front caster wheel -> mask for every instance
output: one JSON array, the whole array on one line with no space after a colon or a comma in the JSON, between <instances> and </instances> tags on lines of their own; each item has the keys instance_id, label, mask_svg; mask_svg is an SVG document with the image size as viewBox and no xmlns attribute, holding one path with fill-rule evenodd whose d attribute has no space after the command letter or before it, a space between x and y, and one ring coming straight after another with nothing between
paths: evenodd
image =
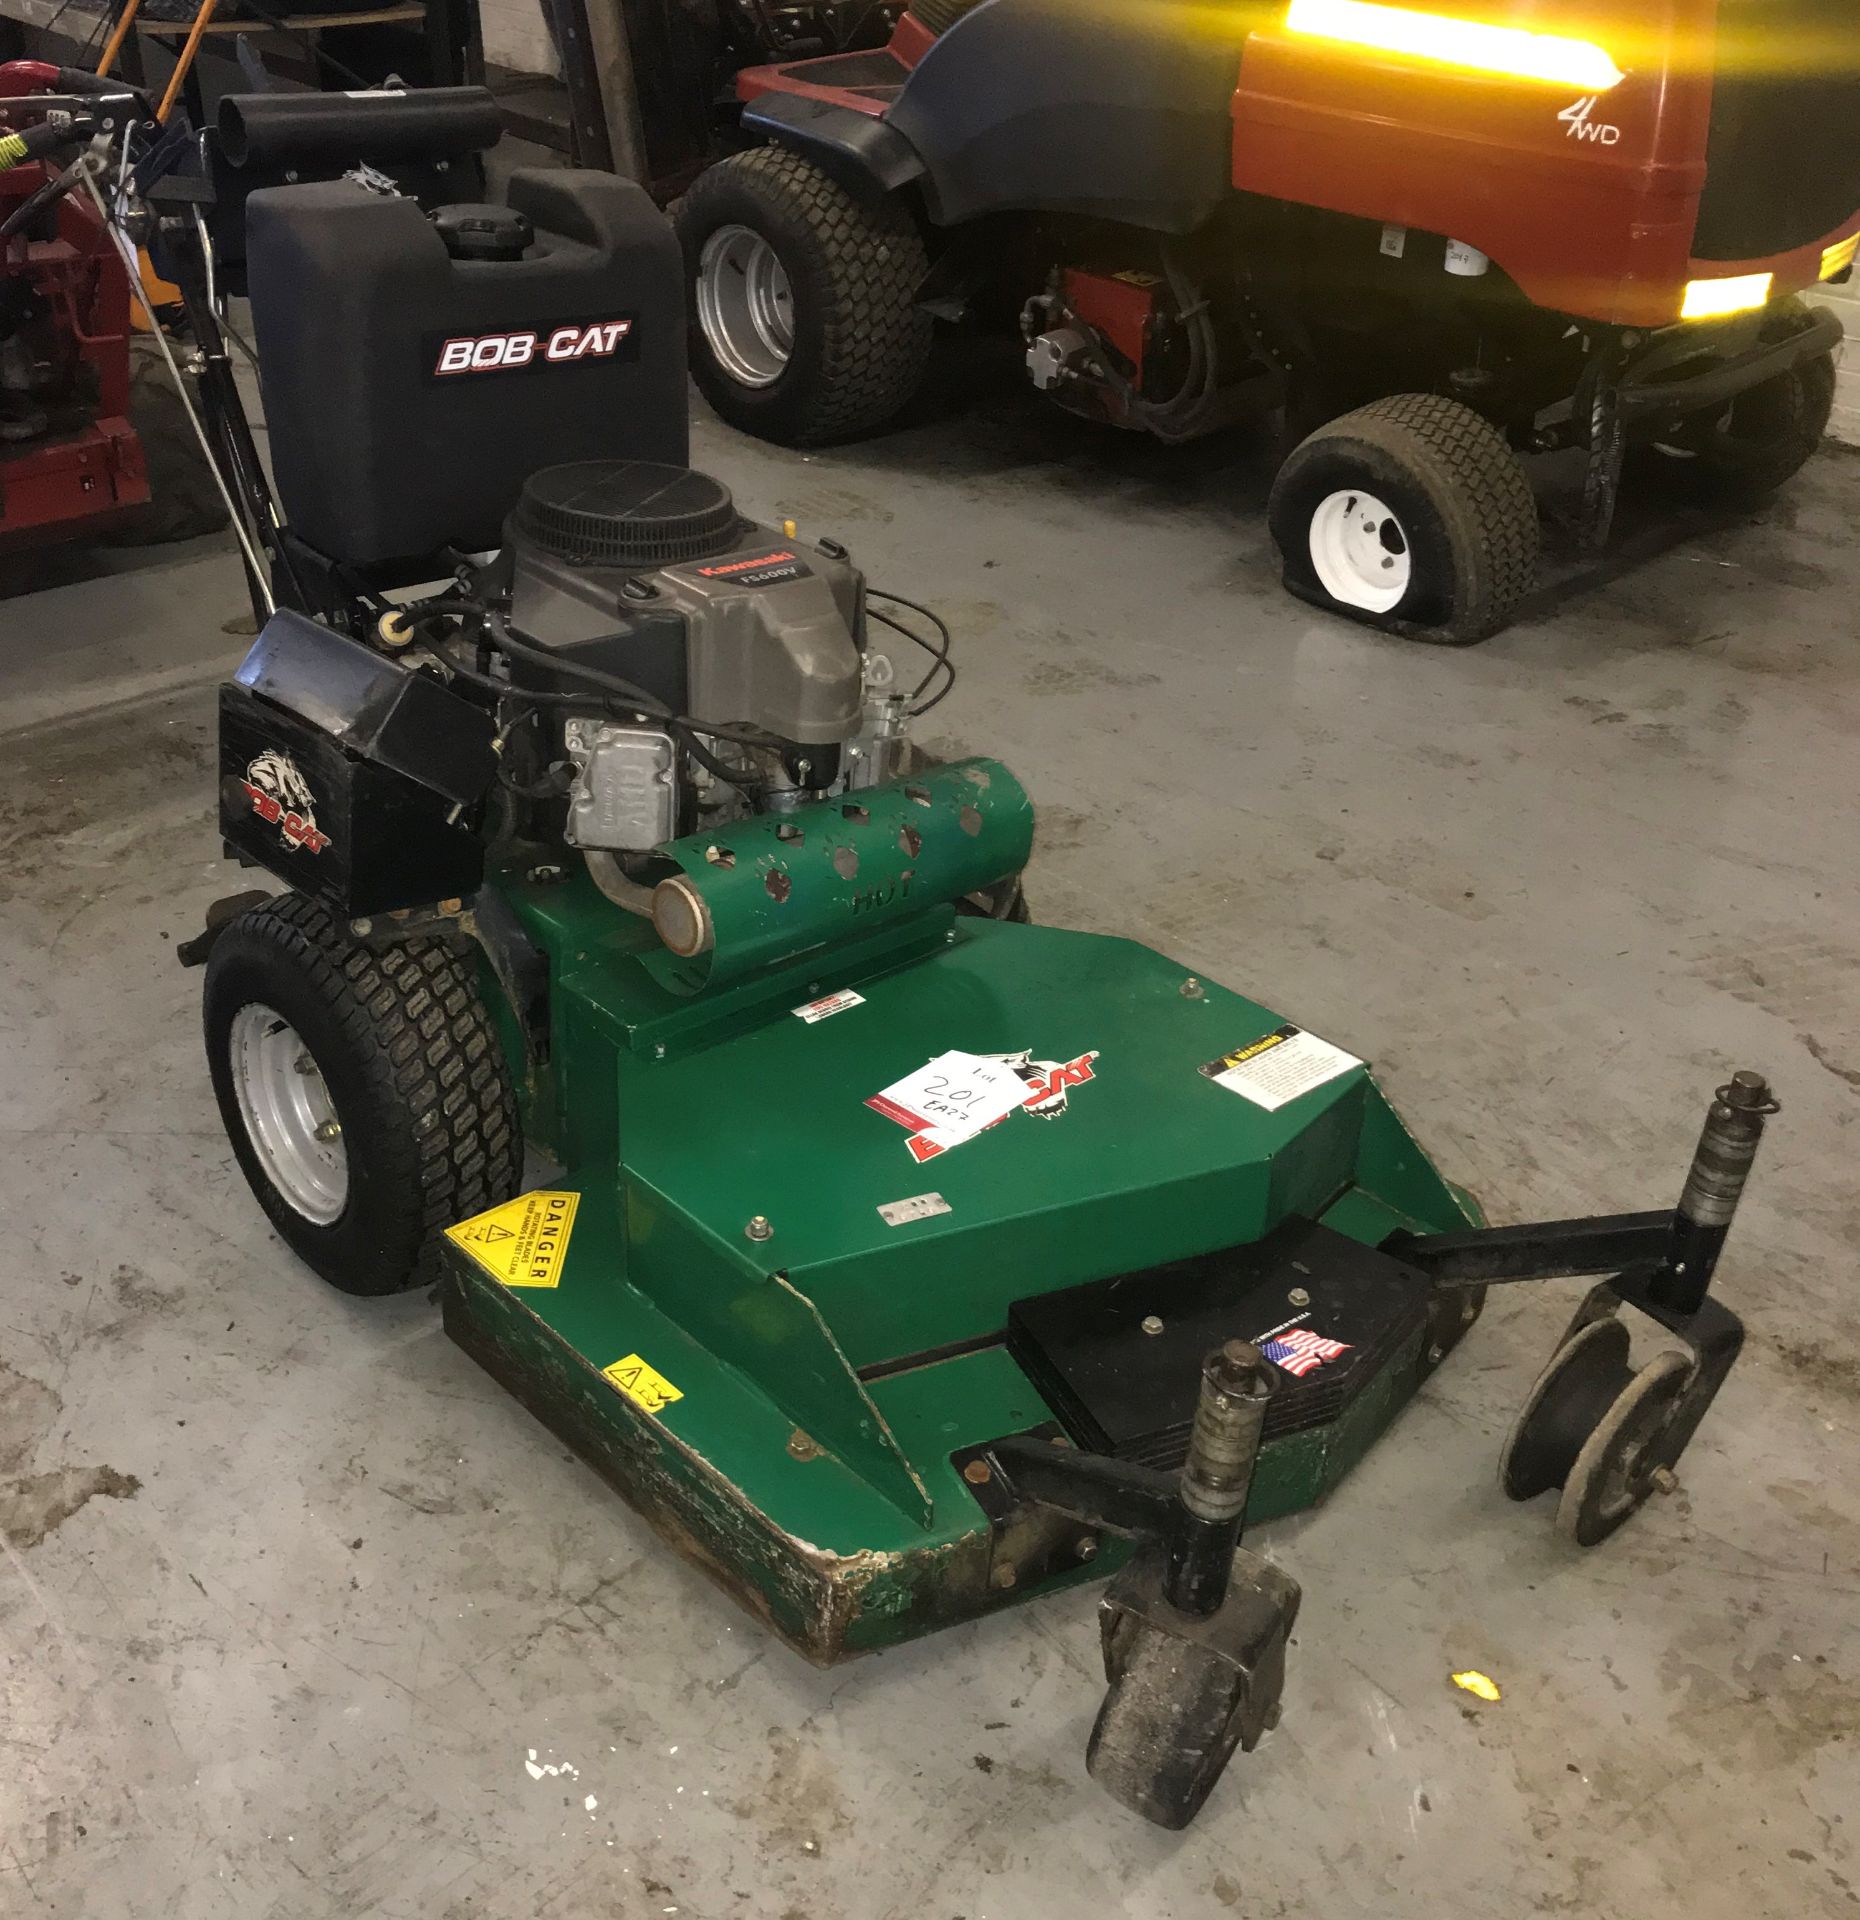
<instances>
[{"instance_id":1,"label":"front caster wheel","mask_svg":"<svg viewBox=\"0 0 1860 1920\"><path fill-rule=\"evenodd\" d=\"M1521 465L1500 431L1466 406L1436 394L1405 394L1375 402L1321 426L1291 453L1274 483L1269 508L1269 527L1280 552L1286 588L1313 604L1415 639L1465 646L1502 629L1535 582L1539 550L1537 509Z\"/></svg>"},{"instance_id":2,"label":"front caster wheel","mask_svg":"<svg viewBox=\"0 0 1860 1920\"><path fill-rule=\"evenodd\" d=\"M1212 1613L1196 1617L1181 1611L1167 1598L1166 1547L1147 1541L1100 1598L1100 1625L1107 1691L1088 1743L1087 1771L1114 1799L1157 1825L1178 1830L1192 1822L1237 1750L1251 1752L1279 1720L1286 1656L1301 1601L1301 1588L1283 1569L1244 1549L1236 1550L1228 1591Z\"/></svg>"},{"instance_id":3,"label":"front caster wheel","mask_svg":"<svg viewBox=\"0 0 1860 1920\"><path fill-rule=\"evenodd\" d=\"M520 1184L522 1145L514 1093L497 1039L467 960L438 940L413 940L376 952L354 941L321 904L287 894L244 911L218 932L206 966L204 1024L210 1071L223 1121L245 1178L280 1236L319 1276L346 1293L380 1296L436 1279L443 1228L513 1197Z\"/></svg>"},{"instance_id":4,"label":"front caster wheel","mask_svg":"<svg viewBox=\"0 0 1860 1920\"><path fill-rule=\"evenodd\" d=\"M1628 1364L1629 1333L1621 1321L1611 1317L1591 1322L1563 1344L1533 1387L1501 1458L1500 1481L1510 1498L1524 1500L1556 1487L1562 1489L1556 1515L1557 1529L1583 1547L1596 1545L1616 1531L1671 1474L1659 1448L1694 1371L1688 1358L1668 1349L1637 1371Z\"/></svg>"},{"instance_id":5,"label":"front caster wheel","mask_svg":"<svg viewBox=\"0 0 1860 1920\"><path fill-rule=\"evenodd\" d=\"M771 146L733 155L705 171L686 194L676 215L689 289L692 375L714 409L730 424L765 439L802 446L843 439L882 425L907 403L922 381L931 346L931 321L914 303L928 266L924 244L908 211L898 200L857 198L801 155Z\"/></svg>"}]
</instances>

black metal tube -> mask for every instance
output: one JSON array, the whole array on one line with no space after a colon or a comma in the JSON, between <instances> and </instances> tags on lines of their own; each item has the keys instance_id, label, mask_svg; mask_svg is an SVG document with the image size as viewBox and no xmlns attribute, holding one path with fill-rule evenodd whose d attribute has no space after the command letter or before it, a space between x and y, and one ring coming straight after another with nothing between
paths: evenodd
<instances>
[{"instance_id":1,"label":"black metal tube","mask_svg":"<svg viewBox=\"0 0 1860 1920\"><path fill-rule=\"evenodd\" d=\"M1026 1436L1012 1436L995 1442L989 1452L995 1474L1014 1499L1029 1501L1068 1515L1090 1526L1137 1535L1159 1533L1175 1525L1178 1505L1176 1476L1163 1471Z\"/></svg>"},{"instance_id":2,"label":"black metal tube","mask_svg":"<svg viewBox=\"0 0 1860 1920\"><path fill-rule=\"evenodd\" d=\"M449 87L356 94L306 92L228 95L219 102L217 128L226 160L234 168L297 166L336 167L407 160L435 161L462 158L497 144L502 121L494 97L484 87Z\"/></svg>"},{"instance_id":3,"label":"black metal tube","mask_svg":"<svg viewBox=\"0 0 1860 1920\"><path fill-rule=\"evenodd\" d=\"M1205 1360L1197 1407L1178 1487L1179 1509L1170 1541L1164 1591L1170 1603L1183 1612L1203 1617L1214 1612L1225 1598L1262 1436L1273 1376L1257 1347L1231 1340Z\"/></svg>"},{"instance_id":4,"label":"black metal tube","mask_svg":"<svg viewBox=\"0 0 1860 1920\"><path fill-rule=\"evenodd\" d=\"M1674 1216L1668 1209L1640 1213L1589 1217L1424 1235L1398 1233L1385 1240L1382 1250L1405 1264L1419 1268L1442 1287L1465 1287L1612 1272L1663 1258Z\"/></svg>"},{"instance_id":5,"label":"black metal tube","mask_svg":"<svg viewBox=\"0 0 1860 1920\"><path fill-rule=\"evenodd\" d=\"M196 381L201 418L216 452L221 475L246 520L248 533L272 564L273 578L269 585L273 598L302 607L303 593L277 538L277 516L223 333L207 293L204 260L197 235L183 219L163 222L163 237L171 242L163 257L178 286L201 366ZM251 560L241 553L255 617L262 626L269 610L266 598L267 584L254 575Z\"/></svg>"},{"instance_id":6,"label":"black metal tube","mask_svg":"<svg viewBox=\"0 0 1860 1920\"><path fill-rule=\"evenodd\" d=\"M1619 396L1624 417L1632 421L1651 413L1692 414L1729 401L1742 392L1786 372L1805 359L1840 347L1843 337L1842 321L1828 309L1813 310L1808 325L1783 339L1758 345L1725 361L1712 362L1702 373L1670 379L1636 379L1638 369L1632 368Z\"/></svg>"},{"instance_id":7,"label":"black metal tube","mask_svg":"<svg viewBox=\"0 0 1860 1920\"><path fill-rule=\"evenodd\" d=\"M1695 1313L1705 1299L1759 1145L1766 1117L1779 1109L1764 1075L1743 1069L1715 1092L1673 1221L1663 1264L1647 1285L1648 1298L1677 1313Z\"/></svg>"}]
</instances>

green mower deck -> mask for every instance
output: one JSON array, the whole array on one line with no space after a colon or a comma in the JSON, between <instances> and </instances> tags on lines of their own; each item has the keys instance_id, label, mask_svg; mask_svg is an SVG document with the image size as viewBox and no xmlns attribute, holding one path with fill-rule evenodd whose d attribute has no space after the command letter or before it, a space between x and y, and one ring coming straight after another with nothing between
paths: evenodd
<instances>
[{"instance_id":1,"label":"green mower deck","mask_svg":"<svg viewBox=\"0 0 1860 1920\"><path fill-rule=\"evenodd\" d=\"M549 964L551 1024L543 1063L511 1032L530 1136L565 1169L538 1194L455 1229L444 1301L447 1332L685 1552L811 1660L827 1664L1112 1569L1125 1543L1050 1514L991 1516L953 1456L1009 1434L1054 1430L1055 1413L1002 1342L1011 1303L1260 1240L1288 1218L1315 1220L1360 1244L1476 1224L1474 1209L1431 1168L1360 1065L1268 1112L1202 1070L1282 1027L1278 1016L1130 941L928 911L857 941L695 997L668 989L643 963L660 950L649 926L614 912L585 875L506 874L500 888ZM1265 1442L1247 1511L1256 1522L1317 1502L1386 1427L1451 1342L1416 1323L1328 1420ZM908 1130L866 1101L950 1048L1070 1066L1059 1111L1017 1110L979 1135L919 1163ZM847 1003L809 1019L796 1011L842 993Z\"/></svg>"}]
</instances>

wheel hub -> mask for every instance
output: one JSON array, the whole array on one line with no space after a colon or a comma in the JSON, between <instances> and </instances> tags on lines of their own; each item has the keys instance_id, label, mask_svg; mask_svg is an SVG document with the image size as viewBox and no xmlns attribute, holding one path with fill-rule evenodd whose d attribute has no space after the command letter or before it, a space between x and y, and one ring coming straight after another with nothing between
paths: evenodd
<instances>
[{"instance_id":1,"label":"wheel hub","mask_svg":"<svg viewBox=\"0 0 1860 1920\"><path fill-rule=\"evenodd\" d=\"M1312 515L1309 531L1311 561L1321 583L1334 600L1366 612L1387 614L1407 595L1412 575L1412 557L1406 532L1393 510L1376 496L1358 489L1345 489L1326 496Z\"/></svg>"},{"instance_id":2,"label":"wheel hub","mask_svg":"<svg viewBox=\"0 0 1860 1920\"><path fill-rule=\"evenodd\" d=\"M272 1008L251 1002L235 1014L228 1037L232 1081L241 1114L255 1154L269 1181L294 1210L316 1225L331 1225L343 1212L349 1194L349 1165L340 1122L320 1068L297 1031Z\"/></svg>"},{"instance_id":3,"label":"wheel hub","mask_svg":"<svg viewBox=\"0 0 1860 1920\"><path fill-rule=\"evenodd\" d=\"M700 327L717 364L737 383L756 388L771 386L786 371L794 349L794 300L789 278L774 248L760 235L742 224L726 224L710 234L702 246L696 279L696 306Z\"/></svg>"}]
</instances>

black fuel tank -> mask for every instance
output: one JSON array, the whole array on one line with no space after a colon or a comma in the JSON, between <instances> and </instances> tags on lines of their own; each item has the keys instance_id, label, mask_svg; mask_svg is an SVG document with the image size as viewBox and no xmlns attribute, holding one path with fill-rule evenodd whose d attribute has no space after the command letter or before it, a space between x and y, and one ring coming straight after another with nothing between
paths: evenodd
<instances>
[{"instance_id":1,"label":"black fuel tank","mask_svg":"<svg viewBox=\"0 0 1860 1920\"><path fill-rule=\"evenodd\" d=\"M372 569L417 561L449 545L469 552L492 549L528 475L544 467L595 457L630 457L684 465L689 447L680 249L669 224L640 187L604 173L520 170L510 177L509 204L530 226L516 258L455 257L443 233L412 199L383 196L349 180L263 189L247 202L249 284L277 489L286 518L303 541L353 568Z\"/></svg>"}]
</instances>

